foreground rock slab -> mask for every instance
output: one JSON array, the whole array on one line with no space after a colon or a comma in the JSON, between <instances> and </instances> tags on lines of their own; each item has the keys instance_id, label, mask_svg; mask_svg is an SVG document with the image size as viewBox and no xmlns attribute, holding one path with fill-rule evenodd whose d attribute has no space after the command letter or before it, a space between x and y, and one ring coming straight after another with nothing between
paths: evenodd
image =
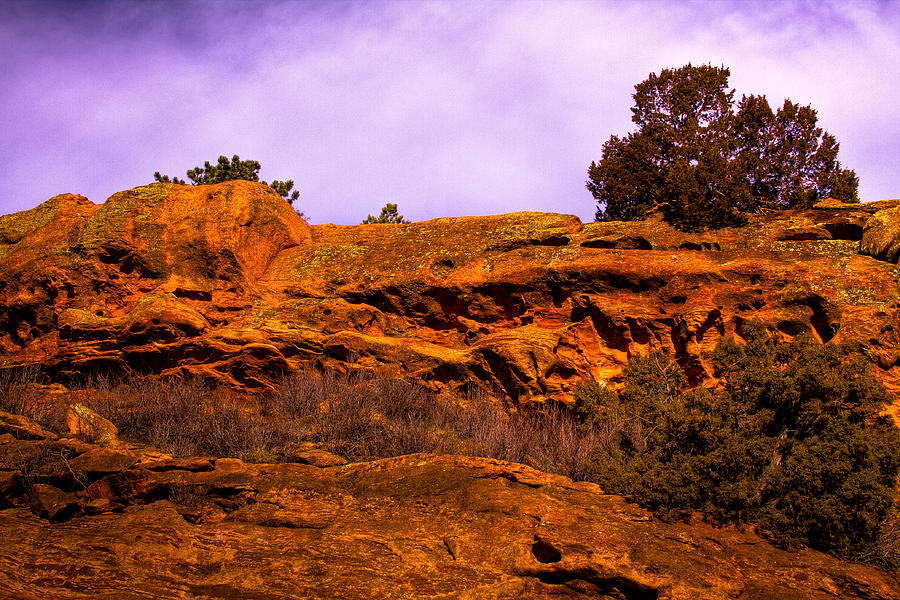
<instances>
[{"instance_id":1,"label":"foreground rock slab","mask_svg":"<svg viewBox=\"0 0 900 600\"><path fill-rule=\"evenodd\" d=\"M137 462L112 473L89 465L98 448L75 440L20 440L7 433L0 441L0 479L15 482L0 488L0 528L6 541L0 548L0 597L28 599L266 598L428 598L807 599L900 599L900 581L874 568L842 561L813 551L786 552L773 547L753 532L712 527L704 523L664 524L620 497L603 494L598 487L497 460L440 455L416 455L323 468L298 464L246 464L236 459L172 459L139 455ZM35 503L35 497L65 499L66 510L49 514ZM44 461L39 469L16 463L18 455L65 458Z\"/></svg>"}]
</instances>

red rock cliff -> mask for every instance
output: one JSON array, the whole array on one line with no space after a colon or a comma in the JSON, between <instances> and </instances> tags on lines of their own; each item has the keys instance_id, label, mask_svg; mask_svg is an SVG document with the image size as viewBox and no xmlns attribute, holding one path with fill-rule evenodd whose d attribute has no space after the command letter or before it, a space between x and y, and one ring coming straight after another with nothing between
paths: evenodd
<instances>
[{"instance_id":1,"label":"red rock cliff","mask_svg":"<svg viewBox=\"0 0 900 600\"><path fill-rule=\"evenodd\" d=\"M630 357L657 346L673 353L695 383L711 377L710 351L723 335L741 334L743 322L759 317L786 337L805 330L822 341L858 338L871 346L878 371L890 389L899 391L897 248L900 244L896 201L859 205L822 202L816 208L753 217L747 226L698 234L684 234L657 220L634 223L582 223L575 216L535 213L440 219L404 225L308 226L278 195L259 183L236 181L210 186L150 185L119 193L98 207L79 196L59 195L34 209L0 218L0 351L15 361L41 361L57 377L98 369L197 373L249 389L269 385L282 371L307 362L339 368L351 361L364 368L388 367L437 389L462 392L471 384L500 390L514 401L551 398L566 400L579 381L588 376L616 381Z\"/></svg>"}]
</instances>

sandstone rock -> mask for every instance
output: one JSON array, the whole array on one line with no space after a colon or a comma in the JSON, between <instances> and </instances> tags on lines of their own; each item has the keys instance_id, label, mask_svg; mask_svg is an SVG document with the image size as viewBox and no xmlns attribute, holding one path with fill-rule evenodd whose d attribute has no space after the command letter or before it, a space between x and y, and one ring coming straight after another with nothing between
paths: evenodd
<instances>
[{"instance_id":1,"label":"sandstone rock","mask_svg":"<svg viewBox=\"0 0 900 600\"><path fill-rule=\"evenodd\" d=\"M9 434L18 439L27 440L43 439L50 440L57 438L56 434L44 428L32 420L20 415L13 414L0 411L0 433Z\"/></svg>"},{"instance_id":2,"label":"sandstone rock","mask_svg":"<svg viewBox=\"0 0 900 600\"><path fill-rule=\"evenodd\" d=\"M0 255L0 351L17 361L41 360L51 377L63 379L97 371L149 372L166 376L194 375L240 389L266 390L286 372L312 364L324 369L385 368L442 392L464 396L471 385L494 390L511 402L570 400L573 389L588 376L618 384L629 358L655 348L674 353L694 385L712 377L711 353L720 337L741 334L743 322L759 317L786 339L804 330L820 340L858 340L870 345L882 379L891 391L900 391L899 316L893 265L859 253L864 223L870 219L862 251L891 260L893 237L875 227L900 205L896 201L812 208L751 217L747 225L694 234L677 231L657 218L631 223L582 223L574 216L528 213L466 218L447 218L390 227L307 225L271 190L252 182L230 182L213 186L150 185L122 192L100 207L75 197L56 197L36 209L1 218L6 232Z\"/></svg>"},{"instance_id":3,"label":"sandstone rock","mask_svg":"<svg viewBox=\"0 0 900 600\"><path fill-rule=\"evenodd\" d=\"M607 248L652 250L652 244L642 237L629 235L613 234L585 240L580 245L586 248Z\"/></svg>"},{"instance_id":4,"label":"sandstone rock","mask_svg":"<svg viewBox=\"0 0 900 600\"><path fill-rule=\"evenodd\" d=\"M174 470L179 470L192 472L211 471L214 469L214 464L210 459L201 457L188 457L175 459L171 458L162 460L156 459L141 461L139 466L143 469L160 472Z\"/></svg>"},{"instance_id":5,"label":"sandstone rock","mask_svg":"<svg viewBox=\"0 0 900 600\"><path fill-rule=\"evenodd\" d=\"M38 483L31 486L28 492L32 513L43 519L47 519L52 523L56 523L70 519L79 512L80 507L75 494L65 492L51 485Z\"/></svg>"},{"instance_id":6,"label":"sandstone rock","mask_svg":"<svg viewBox=\"0 0 900 600\"><path fill-rule=\"evenodd\" d=\"M40 483L31 489L36 517L26 508L0 509L0 528L16 543L0 547L0 597L70 597L169 598L181 595L245 598L410 598L433 597L486 598L648 598L691 599L762 598L898 600L900 581L880 570L810 551L786 552L775 548L749 530L713 527L703 522L666 524L619 497L604 495L597 487L496 460L420 454L326 469L297 464L250 465L231 459L218 459L213 471L150 470L134 466L99 480L83 495L84 517L74 495ZM89 493L105 486L104 497ZM65 527L46 523L65 520Z\"/></svg>"},{"instance_id":7,"label":"sandstone rock","mask_svg":"<svg viewBox=\"0 0 900 600\"><path fill-rule=\"evenodd\" d=\"M22 494L26 491L25 483L19 471L0 471L0 507L8 506L14 499Z\"/></svg>"},{"instance_id":8,"label":"sandstone rock","mask_svg":"<svg viewBox=\"0 0 900 600\"><path fill-rule=\"evenodd\" d=\"M213 186L185 186L157 183L114 194L91 218L78 240L84 249L97 252L100 260L119 264L123 272L136 270L162 279L188 282L187 287L174 286L187 292L184 296L208 297L217 284L212 279L223 278L242 284L246 280L254 280L264 273L270 262L283 250L308 242L310 238L309 226L272 189L257 183L242 181L231 181Z\"/></svg>"},{"instance_id":9,"label":"sandstone rock","mask_svg":"<svg viewBox=\"0 0 900 600\"><path fill-rule=\"evenodd\" d=\"M792 226L787 228L777 236L778 241L808 241L832 239L832 235L827 228L816 225L801 225L797 226Z\"/></svg>"},{"instance_id":10,"label":"sandstone rock","mask_svg":"<svg viewBox=\"0 0 900 600\"><path fill-rule=\"evenodd\" d=\"M121 344L138 344L150 341L155 343L171 341L177 338L198 336L210 326L207 320L199 313L178 300L174 294L152 294L142 297L124 319L119 336Z\"/></svg>"},{"instance_id":11,"label":"sandstone rock","mask_svg":"<svg viewBox=\"0 0 900 600\"><path fill-rule=\"evenodd\" d=\"M877 212L869 218L865 225L860 246L861 253L889 262L896 263L900 257L900 207L895 207Z\"/></svg>"},{"instance_id":12,"label":"sandstone rock","mask_svg":"<svg viewBox=\"0 0 900 600\"><path fill-rule=\"evenodd\" d=\"M215 470L221 474L246 473L248 465L239 459L233 458L220 458L215 460Z\"/></svg>"},{"instance_id":13,"label":"sandstone rock","mask_svg":"<svg viewBox=\"0 0 900 600\"><path fill-rule=\"evenodd\" d=\"M95 447L72 458L69 462L71 468L77 472L83 472L87 477L94 479L124 470L132 466L138 461L138 457L128 450L115 450L105 447Z\"/></svg>"},{"instance_id":14,"label":"sandstone rock","mask_svg":"<svg viewBox=\"0 0 900 600\"><path fill-rule=\"evenodd\" d=\"M290 461L322 468L346 465L348 462L346 458L318 448L310 448L312 449L303 450L293 453L286 458Z\"/></svg>"},{"instance_id":15,"label":"sandstone rock","mask_svg":"<svg viewBox=\"0 0 900 600\"><path fill-rule=\"evenodd\" d=\"M90 441L107 446L115 447L121 444L118 437L118 429L108 420L101 416L85 405L78 403L73 403L69 405L66 417L66 424L71 434L81 436Z\"/></svg>"}]
</instances>

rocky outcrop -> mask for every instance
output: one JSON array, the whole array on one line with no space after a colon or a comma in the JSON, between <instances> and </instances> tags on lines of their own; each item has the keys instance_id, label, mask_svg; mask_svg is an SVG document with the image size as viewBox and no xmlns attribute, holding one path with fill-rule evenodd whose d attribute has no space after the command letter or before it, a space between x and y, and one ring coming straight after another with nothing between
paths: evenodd
<instances>
[{"instance_id":1,"label":"rocky outcrop","mask_svg":"<svg viewBox=\"0 0 900 600\"><path fill-rule=\"evenodd\" d=\"M812 551L789 553L771 546L754 531L713 527L704 523L664 524L622 498L604 494L597 486L495 460L421 454L340 466L247 464L235 459L172 459L147 449L110 449L73 440L35 437L35 428L24 424L0 436L0 527L11 544L0 546L0 596L14 598L267 598L544 598L705 599L756 598L897 600L900 596L900 581L871 567L849 563Z\"/></svg>"},{"instance_id":2,"label":"rocky outcrop","mask_svg":"<svg viewBox=\"0 0 900 600\"><path fill-rule=\"evenodd\" d=\"M879 211L866 222L862 235L860 249L862 253L889 262L897 263L900 256L900 206L894 206Z\"/></svg>"},{"instance_id":3,"label":"rocky outcrop","mask_svg":"<svg viewBox=\"0 0 900 600\"><path fill-rule=\"evenodd\" d=\"M569 215L518 213L490 217L446 218L404 225L307 226L278 195L258 183L236 181L210 186L149 185L117 194L100 207L79 196L57 196L31 211L0 217L0 352L14 362L40 362L58 380L91 371L192 373L244 389L266 389L286 371L311 363L324 368L385 368L433 388L464 395L475 384L518 402L551 399L566 401L578 383L589 376L617 383L630 357L657 348L673 353L694 384L712 378L710 353L721 336L741 335L744 322L759 317L786 339L804 331L822 341L852 339L868 344L882 381L895 393L900 391L899 312L893 245L899 244L891 224L897 201L859 205L823 202L810 209L755 216L743 227L686 235L655 219L633 223L584 223Z\"/></svg>"}]
</instances>

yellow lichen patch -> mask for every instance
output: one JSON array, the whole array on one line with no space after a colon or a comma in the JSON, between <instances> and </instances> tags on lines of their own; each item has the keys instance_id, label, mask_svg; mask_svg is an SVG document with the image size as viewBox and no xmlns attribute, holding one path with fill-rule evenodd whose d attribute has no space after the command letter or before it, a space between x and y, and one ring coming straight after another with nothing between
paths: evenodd
<instances>
[{"instance_id":1,"label":"yellow lichen patch","mask_svg":"<svg viewBox=\"0 0 900 600\"><path fill-rule=\"evenodd\" d=\"M0 217L0 259L4 259L16 252L26 255L26 260L36 258L40 260L66 253L71 244L73 233L77 235L82 223L97 207L85 197L71 194L63 194L51 198L35 208ZM24 240L28 243L20 244Z\"/></svg>"},{"instance_id":2,"label":"yellow lichen patch","mask_svg":"<svg viewBox=\"0 0 900 600\"><path fill-rule=\"evenodd\" d=\"M580 220L572 216L525 212L489 217L444 218L404 225L374 225L345 227L313 226L313 247L295 249L283 264L289 278L301 278L313 275L340 285L352 280L369 282L427 276L444 279L452 274L454 270L482 261L489 257L523 247L567 245L569 235L581 228Z\"/></svg>"},{"instance_id":3,"label":"yellow lichen patch","mask_svg":"<svg viewBox=\"0 0 900 600\"><path fill-rule=\"evenodd\" d=\"M46 225L56 217L59 211L60 203L70 195L59 195L51 198L33 209L19 212L8 215L0 216L0 244L16 244L28 233Z\"/></svg>"}]
</instances>

